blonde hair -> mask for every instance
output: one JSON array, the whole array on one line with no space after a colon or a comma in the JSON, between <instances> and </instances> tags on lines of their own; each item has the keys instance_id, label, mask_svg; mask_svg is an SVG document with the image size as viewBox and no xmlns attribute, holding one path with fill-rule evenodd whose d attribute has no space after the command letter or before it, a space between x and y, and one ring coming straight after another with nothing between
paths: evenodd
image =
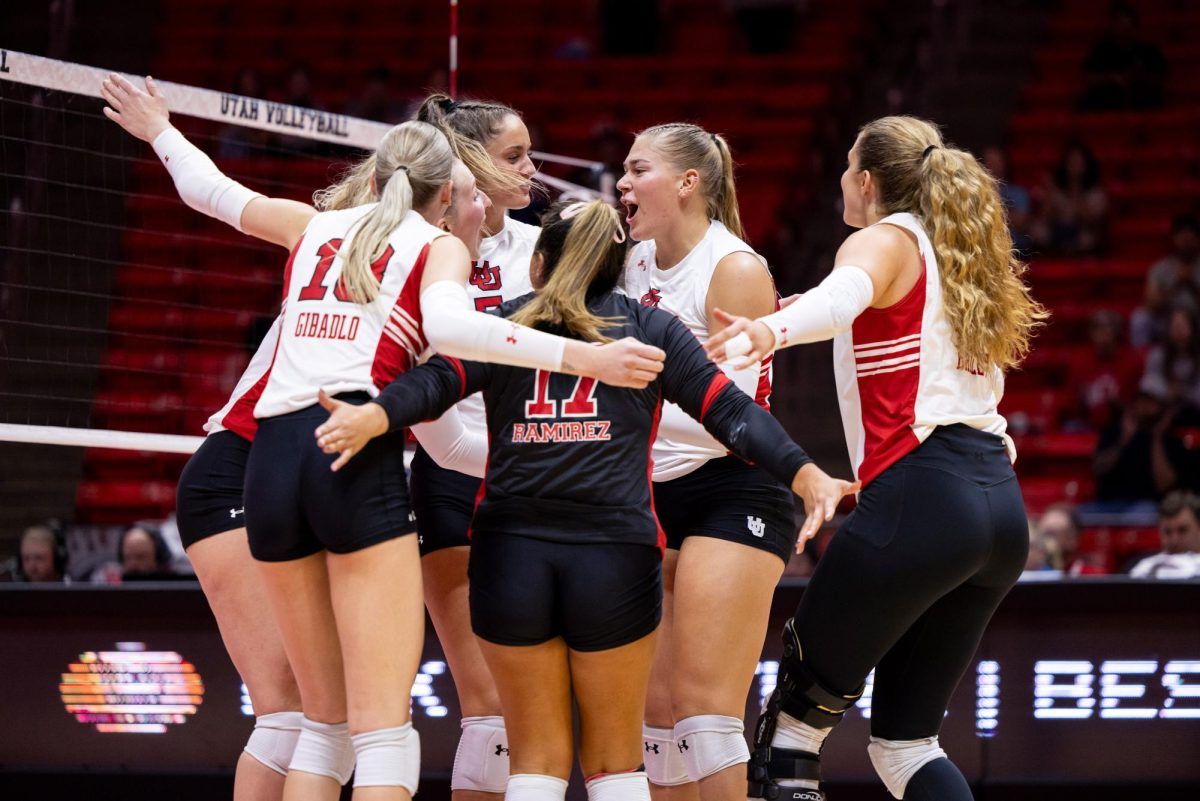
<instances>
[{"instance_id":1,"label":"blonde hair","mask_svg":"<svg viewBox=\"0 0 1200 801\"><path fill-rule=\"evenodd\" d=\"M356 303L365 304L373 301L379 293L379 278L372 272L372 265L386 250L389 238L410 211L428 204L450 180L455 157L445 136L435 127L421 122L411 121L393 127L384 136L375 153L353 168L342 182L326 190L316 202L321 211L352 207L378 199L378 204L357 223L357 230L345 255L340 285ZM371 176L375 186L371 190Z\"/></svg>"},{"instance_id":2,"label":"blonde hair","mask_svg":"<svg viewBox=\"0 0 1200 801\"><path fill-rule=\"evenodd\" d=\"M1021 278L1027 267L1015 257L1004 207L995 178L969 153L944 143L938 129L931 123L914 117L890 116L870 122L861 129L856 145L860 170L869 171L875 178L882 207L888 213L911 212L922 221L936 252L945 310L962 368L981 373L995 366L1005 371L1019 365L1029 350L1032 335L1050 315L1033 297Z\"/></svg>"},{"instance_id":3,"label":"blonde hair","mask_svg":"<svg viewBox=\"0 0 1200 801\"><path fill-rule=\"evenodd\" d=\"M672 165L681 170L694 169L699 173L702 192L706 202L708 216L721 222L736 236L745 241L746 237L741 221L736 192L733 161L728 143L721 135L710 133L697 125L686 123L665 123L643 130L638 136L653 139L655 148L661 152Z\"/></svg>"},{"instance_id":4,"label":"blonde hair","mask_svg":"<svg viewBox=\"0 0 1200 801\"><path fill-rule=\"evenodd\" d=\"M518 112L505 104L483 101L456 101L444 94L432 94L426 98L417 112L416 119L437 126L447 137L456 154L474 175L481 191L490 196L520 192L529 187L530 181L513 170L497 167L486 150L486 145L500 132L503 121L509 116L521 117Z\"/></svg>"},{"instance_id":5,"label":"blonde hair","mask_svg":"<svg viewBox=\"0 0 1200 801\"><path fill-rule=\"evenodd\" d=\"M512 321L532 328L542 324L564 329L576 337L587 341L605 343L613 341L602 330L617 324L620 320L598 317L587 308L588 291L613 289L623 270L626 248L623 228L618 210L601 200L593 200L573 215L564 220L561 213L575 204L557 203L542 218L543 227L534 251L541 255L544 285L531 300L512 316Z\"/></svg>"}]
</instances>

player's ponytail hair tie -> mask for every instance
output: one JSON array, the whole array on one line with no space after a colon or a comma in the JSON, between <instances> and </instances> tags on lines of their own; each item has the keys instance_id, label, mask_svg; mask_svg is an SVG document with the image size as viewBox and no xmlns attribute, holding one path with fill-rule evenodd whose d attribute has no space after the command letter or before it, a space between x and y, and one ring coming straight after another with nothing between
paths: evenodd
<instances>
[{"instance_id":1,"label":"player's ponytail hair tie","mask_svg":"<svg viewBox=\"0 0 1200 801\"><path fill-rule=\"evenodd\" d=\"M924 149L921 156L921 160L924 161L930 154L934 150L938 148L938 145L935 144L931 144Z\"/></svg>"},{"instance_id":2,"label":"player's ponytail hair tie","mask_svg":"<svg viewBox=\"0 0 1200 801\"><path fill-rule=\"evenodd\" d=\"M559 214L561 220L569 220L577 216L589 207L592 203L601 201L578 201L567 206ZM624 243L626 239L625 231L614 211L614 222L616 230L613 236L613 241L618 244Z\"/></svg>"},{"instance_id":3,"label":"player's ponytail hair tie","mask_svg":"<svg viewBox=\"0 0 1200 801\"><path fill-rule=\"evenodd\" d=\"M447 97L441 101L440 106L442 110L445 114L450 114L457 110L459 106L458 101L448 97Z\"/></svg>"},{"instance_id":4,"label":"player's ponytail hair tie","mask_svg":"<svg viewBox=\"0 0 1200 801\"><path fill-rule=\"evenodd\" d=\"M406 174L410 172L410 169L408 165L398 165L396 168L397 171L402 171L406 173Z\"/></svg>"}]
</instances>

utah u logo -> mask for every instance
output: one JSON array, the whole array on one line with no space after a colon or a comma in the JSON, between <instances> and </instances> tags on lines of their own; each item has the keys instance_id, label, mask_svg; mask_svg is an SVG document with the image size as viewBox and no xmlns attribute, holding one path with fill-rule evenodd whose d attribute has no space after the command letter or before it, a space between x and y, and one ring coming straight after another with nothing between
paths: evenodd
<instances>
[{"instance_id":1,"label":"utah u logo","mask_svg":"<svg viewBox=\"0 0 1200 801\"><path fill-rule=\"evenodd\" d=\"M752 516L747 516L747 525L748 529L752 535L758 538L764 537L765 533L765 524L761 518Z\"/></svg>"},{"instance_id":2,"label":"utah u logo","mask_svg":"<svg viewBox=\"0 0 1200 801\"><path fill-rule=\"evenodd\" d=\"M641 297L640 302L645 306L656 308L658 308L661 301L661 291L652 287L648 292Z\"/></svg>"},{"instance_id":3,"label":"utah u logo","mask_svg":"<svg viewBox=\"0 0 1200 801\"><path fill-rule=\"evenodd\" d=\"M469 283L482 291L495 291L501 289L502 281L499 267L490 265L487 261L473 263Z\"/></svg>"}]
</instances>

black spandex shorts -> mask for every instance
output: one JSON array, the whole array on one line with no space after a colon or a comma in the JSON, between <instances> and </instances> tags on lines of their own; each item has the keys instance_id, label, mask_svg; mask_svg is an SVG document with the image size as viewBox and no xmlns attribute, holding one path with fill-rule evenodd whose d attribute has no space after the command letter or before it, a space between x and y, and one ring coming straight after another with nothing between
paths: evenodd
<instances>
[{"instance_id":1,"label":"black spandex shorts","mask_svg":"<svg viewBox=\"0 0 1200 801\"><path fill-rule=\"evenodd\" d=\"M177 523L184 549L205 538L245 526L243 491L247 461L252 444L232 431L225 430L208 435L183 468L177 488Z\"/></svg>"},{"instance_id":2,"label":"black spandex shorts","mask_svg":"<svg viewBox=\"0 0 1200 801\"><path fill-rule=\"evenodd\" d=\"M412 508L416 515L420 550L422 556L444 548L470 545L469 531L481 479L441 467L419 446L411 465L409 488Z\"/></svg>"},{"instance_id":3,"label":"black spandex shorts","mask_svg":"<svg viewBox=\"0 0 1200 801\"><path fill-rule=\"evenodd\" d=\"M696 470L683 476L654 484L655 511L666 535L668 548L679 549L688 536L704 536L735 542L774 553L787 563L799 534L792 492L764 471L732 455L711 460Z\"/></svg>"},{"instance_id":4,"label":"black spandex shorts","mask_svg":"<svg viewBox=\"0 0 1200 801\"><path fill-rule=\"evenodd\" d=\"M561 636L571 650L601 651L629 644L655 631L661 618L662 602L661 552L653 546L621 543L562 543L515 535L488 532L476 534L472 542L469 567L471 623L476 635L490 642L512 646L532 646Z\"/></svg>"},{"instance_id":5,"label":"black spandex shorts","mask_svg":"<svg viewBox=\"0 0 1200 801\"><path fill-rule=\"evenodd\" d=\"M336 473L329 470L335 456L323 454L315 442L314 430L330 416L318 404L296 412L260 420L246 469L246 497L252 499L245 511L251 553L260 561L289 561L327 550L337 554L353 552L415 531L414 517L409 508L403 463L404 435L402 430L375 438ZM346 393L337 398L356 405L367 401L366 393Z\"/></svg>"}]
</instances>

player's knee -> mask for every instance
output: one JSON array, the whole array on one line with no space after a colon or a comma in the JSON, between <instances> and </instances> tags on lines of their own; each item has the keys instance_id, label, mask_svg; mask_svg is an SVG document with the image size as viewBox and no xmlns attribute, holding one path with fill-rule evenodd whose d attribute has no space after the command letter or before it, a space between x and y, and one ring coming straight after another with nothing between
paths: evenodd
<instances>
[{"instance_id":1,"label":"player's knee","mask_svg":"<svg viewBox=\"0 0 1200 801\"><path fill-rule=\"evenodd\" d=\"M868 751L872 765L893 797L902 800L909 781L923 766L936 759L946 758L946 753L940 748L937 736L918 740L896 741L883 739L871 736Z\"/></svg>"},{"instance_id":2,"label":"player's knee","mask_svg":"<svg viewBox=\"0 0 1200 801\"><path fill-rule=\"evenodd\" d=\"M682 757L692 781L699 781L732 766L749 761L749 752L744 736L744 724L740 718L723 715L696 715L677 721L673 731L676 746Z\"/></svg>"},{"instance_id":3,"label":"player's knee","mask_svg":"<svg viewBox=\"0 0 1200 801\"><path fill-rule=\"evenodd\" d=\"M303 714L297 711L281 711L257 716L254 727L243 750L264 766L279 774L286 775L293 756L303 723Z\"/></svg>"},{"instance_id":4,"label":"player's knee","mask_svg":"<svg viewBox=\"0 0 1200 801\"><path fill-rule=\"evenodd\" d=\"M344 785L349 779L355 768L355 754L347 723L321 723L304 716L300 733L295 746L289 770L309 773L332 778Z\"/></svg>"},{"instance_id":5,"label":"player's knee","mask_svg":"<svg viewBox=\"0 0 1200 801\"><path fill-rule=\"evenodd\" d=\"M647 776L650 782L658 786L677 786L691 782L686 763L676 743L673 728L656 727L644 723L643 728L643 760Z\"/></svg>"},{"instance_id":6,"label":"player's knee","mask_svg":"<svg viewBox=\"0 0 1200 801\"><path fill-rule=\"evenodd\" d=\"M357 762L354 781L354 787L402 787L414 796L417 792L420 770L420 738L409 721L401 726L363 732L352 737L353 749Z\"/></svg>"},{"instance_id":7,"label":"player's knee","mask_svg":"<svg viewBox=\"0 0 1200 801\"><path fill-rule=\"evenodd\" d=\"M507 736L503 718L499 716L464 717L461 722L461 733L453 765L451 780L451 790L470 790L493 793L504 793L509 773L509 752Z\"/></svg>"},{"instance_id":8,"label":"player's knee","mask_svg":"<svg viewBox=\"0 0 1200 801\"><path fill-rule=\"evenodd\" d=\"M857 702L865 688L865 684L849 694L833 691L817 678L804 658L795 629L794 619L789 619L783 630L784 649L777 680L778 708L798 721L818 729L830 729L841 721L847 711Z\"/></svg>"}]
</instances>

